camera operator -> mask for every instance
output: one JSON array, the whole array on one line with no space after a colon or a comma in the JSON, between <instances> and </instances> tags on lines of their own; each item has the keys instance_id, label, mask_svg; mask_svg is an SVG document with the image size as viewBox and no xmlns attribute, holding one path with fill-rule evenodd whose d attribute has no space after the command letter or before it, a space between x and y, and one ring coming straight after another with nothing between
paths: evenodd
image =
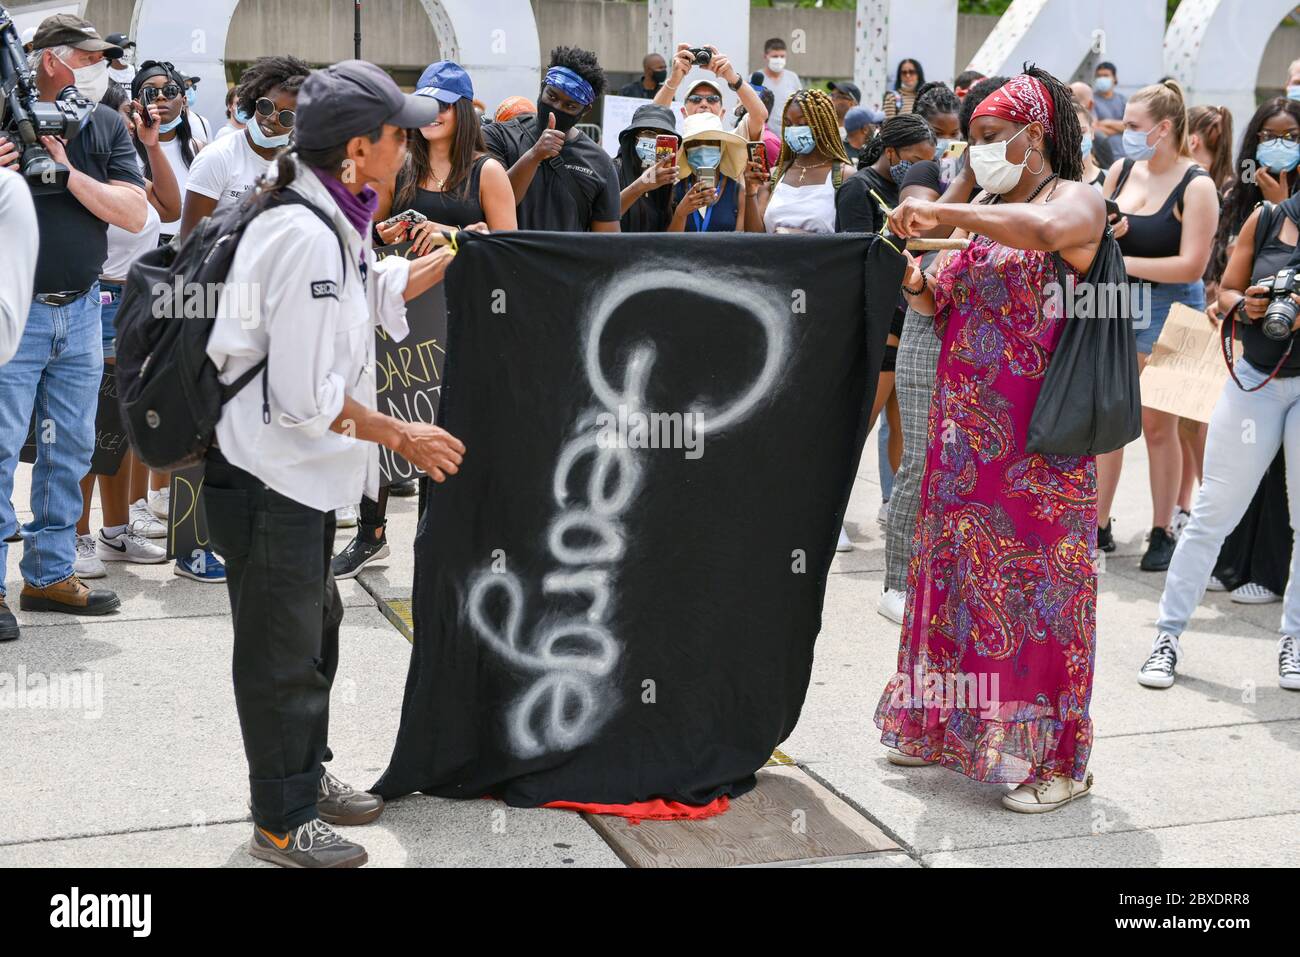
<instances>
[{"instance_id":1,"label":"camera operator","mask_svg":"<svg viewBox=\"0 0 1300 957\"><path fill-rule=\"evenodd\" d=\"M21 568L25 584L19 600L23 610L99 615L115 610L121 602L112 591L90 589L74 574L75 526L81 511L80 481L88 471L96 435L94 421L103 366L99 276L107 254L107 232L110 224L137 233L146 225L148 205L136 153L122 116L99 103L109 84L106 58L121 58L123 51L102 39L88 20L62 13L47 19L38 27L30 60L40 101L53 102L71 86L94 105L79 133L69 142L48 136L41 139L51 158L69 169L66 191L41 190L34 196L40 239L32 303L25 331L14 359L0 369L0 540L12 534L17 524L11 498L19 453L26 440L34 404L40 425L31 496L32 519L23 529L24 552ZM18 167L19 152L7 141L0 145L0 166ZM0 605L0 630L17 631L11 613ZM0 568L7 557L7 545L0 541Z\"/></svg>"},{"instance_id":2,"label":"camera operator","mask_svg":"<svg viewBox=\"0 0 1300 957\"><path fill-rule=\"evenodd\" d=\"M679 43L673 59L671 79L656 93L653 102L658 105L670 107L682 81L695 66L712 73L736 94L746 111L734 131L749 141L763 140L763 129L769 118L769 110L755 88L738 73L727 56L710 44L692 48L689 44ZM721 87L714 80L702 78L693 82L687 89L684 99L683 116L687 117L704 112L711 112L723 119L725 112Z\"/></svg>"},{"instance_id":3,"label":"camera operator","mask_svg":"<svg viewBox=\"0 0 1300 957\"><path fill-rule=\"evenodd\" d=\"M1300 197L1292 197L1275 207L1261 205L1245 221L1220 283L1219 304L1224 313L1224 336L1239 332L1244 353L1223 390L1208 427L1203 481L1190 518L1177 543L1168 571L1157 615L1157 637L1137 679L1144 687L1170 687L1184 658L1179 639L1207 586L1222 544L1245 513L1253 493L1281 447L1285 454L1291 529L1300 528L1300 349L1295 348L1300 324L1294 269L1300 262L1297 242L1300 238ZM1283 607L1278 651L1280 687L1300 691L1300 538L1295 535ZM1225 356L1232 343L1224 339Z\"/></svg>"}]
</instances>

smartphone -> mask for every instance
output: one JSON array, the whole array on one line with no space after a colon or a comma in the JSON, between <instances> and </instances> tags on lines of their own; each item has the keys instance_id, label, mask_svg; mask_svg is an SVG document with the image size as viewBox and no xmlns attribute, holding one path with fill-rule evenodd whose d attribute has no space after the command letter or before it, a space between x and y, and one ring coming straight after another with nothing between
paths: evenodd
<instances>
[{"instance_id":1,"label":"smartphone","mask_svg":"<svg viewBox=\"0 0 1300 957\"><path fill-rule=\"evenodd\" d=\"M1122 216L1122 215L1117 204L1114 200L1108 198L1104 200L1108 219L1113 215L1117 219Z\"/></svg>"},{"instance_id":2,"label":"smartphone","mask_svg":"<svg viewBox=\"0 0 1300 957\"><path fill-rule=\"evenodd\" d=\"M760 163L766 171L767 167L767 157L765 145L762 141L747 141L748 159L750 163Z\"/></svg>"},{"instance_id":3,"label":"smartphone","mask_svg":"<svg viewBox=\"0 0 1300 957\"><path fill-rule=\"evenodd\" d=\"M702 187L709 189L715 189L717 186L717 168L711 167L701 167L694 170L697 179L697 183Z\"/></svg>"},{"instance_id":4,"label":"smartphone","mask_svg":"<svg viewBox=\"0 0 1300 957\"><path fill-rule=\"evenodd\" d=\"M424 214L412 209L410 209L391 217L379 224L384 227L390 227L402 223L407 224L407 230L406 234L408 237L410 228L428 221L428 219Z\"/></svg>"},{"instance_id":5,"label":"smartphone","mask_svg":"<svg viewBox=\"0 0 1300 957\"><path fill-rule=\"evenodd\" d=\"M670 164L675 167L679 141L677 136L669 134L661 134L656 137L655 160L656 166L670 160Z\"/></svg>"}]
</instances>

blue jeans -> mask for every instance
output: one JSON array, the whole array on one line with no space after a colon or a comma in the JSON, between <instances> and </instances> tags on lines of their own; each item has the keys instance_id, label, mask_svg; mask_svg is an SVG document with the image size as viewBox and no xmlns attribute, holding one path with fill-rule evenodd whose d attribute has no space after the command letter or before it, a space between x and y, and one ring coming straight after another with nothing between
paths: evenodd
<instances>
[{"instance_id":1,"label":"blue jeans","mask_svg":"<svg viewBox=\"0 0 1300 957\"><path fill-rule=\"evenodd\" d=\"M24 550L20 568L25 581L40 588L72 577L75 552L75 526L83 509L79 482L88 473L96 437L95 422L103 364L100 290L96 283L85 296L67 305L56 307L33 302L20 346L12 361L0 367L0 539L11 536L17 524L12 501L15 472L35 407L37 456L32 475L31 494L32 521L21 528ZM8 545L0 541L0 569L6 567ZM4 593L3 575L0 575L0 594Z\"/></svg>"},{"instance_id":2,"label":"blue jeans","mask_svg":"<svg viewBox=\"0 0 1300 957\"><path fill-rule=\"evenodd\" d=\"M1204 282L1200 279L1190 283L1154 283L1140 282L1150 287L1150 307L1148 316L1142 294L1138 294L1134 325L1138 352L1149 356L1161 333L1169 312L1173 304L1180 303L1198 311L1205 310Z\"/></svg>"},{"instance_id":3,"label":"blue jeans","mask_svg":"<svg viewBox=\"0 0 1300 957\"><path fill-rule=\"evenodd\" d=\"M1293 529L1300 529L1300 377L1274 379L1257 392L1245 393L1229 378L1213 411L1206 440L1203 480L1187 526L1183 529L1170 564L1157 614L1158 631L1180 636L1204 593L1223 542L1243 517L1260 482L1281 446L1286 458L1290 522ZM1300 637L1300 535L1296 535L1283 603L1281 633ZM1250 389L1264 380L1268 374L1241 360L1235 365L1242 384Z\"/></svg>"}]
</instances>

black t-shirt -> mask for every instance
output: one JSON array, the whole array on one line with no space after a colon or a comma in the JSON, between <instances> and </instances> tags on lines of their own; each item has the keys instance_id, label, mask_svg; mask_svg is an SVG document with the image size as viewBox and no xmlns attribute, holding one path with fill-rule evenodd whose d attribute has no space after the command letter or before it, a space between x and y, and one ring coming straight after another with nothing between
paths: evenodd
<instances>
[{"instance_id":1,"label":"black t-shirt","mask_svg":"<svg viewBox=\"0 0 1300 957\"><path fill-rule=\"evenodd\" d=\"M910 186L920 186L931 190L941 196L943 192L940 165L934 161L920 161L913 163L909 168L899 191Z\"/></svg>"},{"instance_id":2,"label":"black t-shirt","mask_svg":"<svg viewBox=\"0 0 1300 957\"><path fill-rule=\"evenodd\" d=\"M1259 321L1249 320L1243 313L1238 315L1237 332L1243 346L1243 356L1250 364L1266 373L1270 373L1281 359L1288 342L1271 339L1262 331ZM1286 218L1281 209L1274 209L1269 236L1261 246L1252 266L1251 285L1274 275L1288 265L1296 251L1295 247L1284 244L1279 237ZM1278 378L1300 377L1300 343L1296 343L1286 363L1278 372Z\"/></svg>"},{"instance_id":3,"label":"black t-shirt","mask_svg":"<svg viewBox=\"0 0 1300 957\"><path fill-rule=\"evenodd\" d=\"M567 140L559 156L540 164L527 192L517 208L518 228L526 230L588 231L592 222L616 222L621 218L618 175L612 161L602 148L581 131L575 138ZM483 132L487 147L509 170L537 140L536 117L529 115L484 127ZM582 201L575 194L575 188L581 191Z\"/></svg>"},{"instance_id":4,"label":"black t-shirt","mask_svg":"<svg viewBox=\"0 0 1300 957\"><path fill-rule=\"evenodd\" d=\"M642 78L638 77L619 89L618 95L626 97L640 98L649 100L655 98L654 97L663 84L657 84L654 89L648 90L644 87Z\"/></svg>"},{"instance_id":5,"label":"black t-shirt","mask_svg":"<svg viewBox=\"0 0 1300 957\"><path fill-rule=\"evenodd\" d=\"M871 191L875 191L891 208L898 203L898 187L887 173L883 176L867 166L845 179L836 195L838 232L879 233L884 227L885 217Z\"/></svg>"},{"instance_id":6,"label":"black t-shirt","mask_svg":"<svg viewBox=\"0 0 1300 957\"><path fill-rule=\"evenodd\" d=\"M34 289L38 295L86 289L97 280L107 256L107 224L88 211L68 190L34 198L40 233L40 242ZM118 112L99 104L84 128L67 146L69 165L101 183L116 181L145 187L137 155L124 121Z\"/></svg>"}]
</instances>

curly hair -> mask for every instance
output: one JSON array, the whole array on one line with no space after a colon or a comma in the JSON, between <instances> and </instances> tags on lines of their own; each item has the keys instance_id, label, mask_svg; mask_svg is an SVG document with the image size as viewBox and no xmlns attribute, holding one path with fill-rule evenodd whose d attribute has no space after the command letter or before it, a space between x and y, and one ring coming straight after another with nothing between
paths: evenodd
<instances>
[{"instance_id":1,"label":"curly hair","mask_svg":"<svg viewBox=\"0 0 1300 957\"><path fill-rule=\"evenodd\" d=\"M258 100L277 87L288 93L296 93L310 72L310 68L305 62L294 57L285 55L261 57L254 61L241 76L237 89L237 108L247 116L252 117Z\"/></svg>"},{"instance_id":2,"label":"curly hair","mask_svg":"<svg viewBox=\"0 0 1300 957\"><path fill-rule=\"evenodd\" d=\"M846 165L851 164L839 135L839 120L833 104L828 94L820 89L802 89L791 94L783 110L781 146L773 181L778 183L793 162L795 155L785 140L785 131L788 125L787 116L790 105L798 105L813 135L817 150L829 159Z\"/></svg>"},{"instance_id":3,"label":"curly hair","mask_svg":"<svg viewBox=\"0 0 1300 957\"><path fill-rule=\"evenodd\" d=\"M938 115L947 114L959 115L963 104L946 84L937 81L927 84L923 91L919 92L913 106L912 112L919 115L928 122Z\"/></svg>"},{"instance_id":4,"label":"curly hair","mask_svg":"<svg viewBox=\"0 0 1300 957\"><path fill-rule=\"evenodd\" d=\"M1082 149L1082 130L1074 108L1075 102L1069 88L1053 75L1029 63L1025 63L1023 72L1043 83L1052 102L1053 116L1053 128L1044 143L1044 150L1053 170L1063 180L1081 181L1083 172Z\"/></svg>"},{"instance_id":5,"label":"curly hair","mask_svg":"<svg viewBox=\"0 0 1300 957\"><path fill-rule=\"evenodd\" d=\"M900 149L917 143L934 141L934 135L929 125L921 115L914 112L899 115L886 119L875 136L867 143L859 160L859 169L864 168L877 162L886 148Z\"/></svg>"},{"instance_id":6,"label":"curly hair","mask_svg":"<svg viewBox=\"0 0 1300 957\"><path fill-rule=\"evenodd\" d=\"M605 73L599 64L595 53L576 47L558 46L551 51L549 67L561 66L576 73L590 84L597 98L604 94L607 88L607 79Z\"/></svg>"}]
</instances>

